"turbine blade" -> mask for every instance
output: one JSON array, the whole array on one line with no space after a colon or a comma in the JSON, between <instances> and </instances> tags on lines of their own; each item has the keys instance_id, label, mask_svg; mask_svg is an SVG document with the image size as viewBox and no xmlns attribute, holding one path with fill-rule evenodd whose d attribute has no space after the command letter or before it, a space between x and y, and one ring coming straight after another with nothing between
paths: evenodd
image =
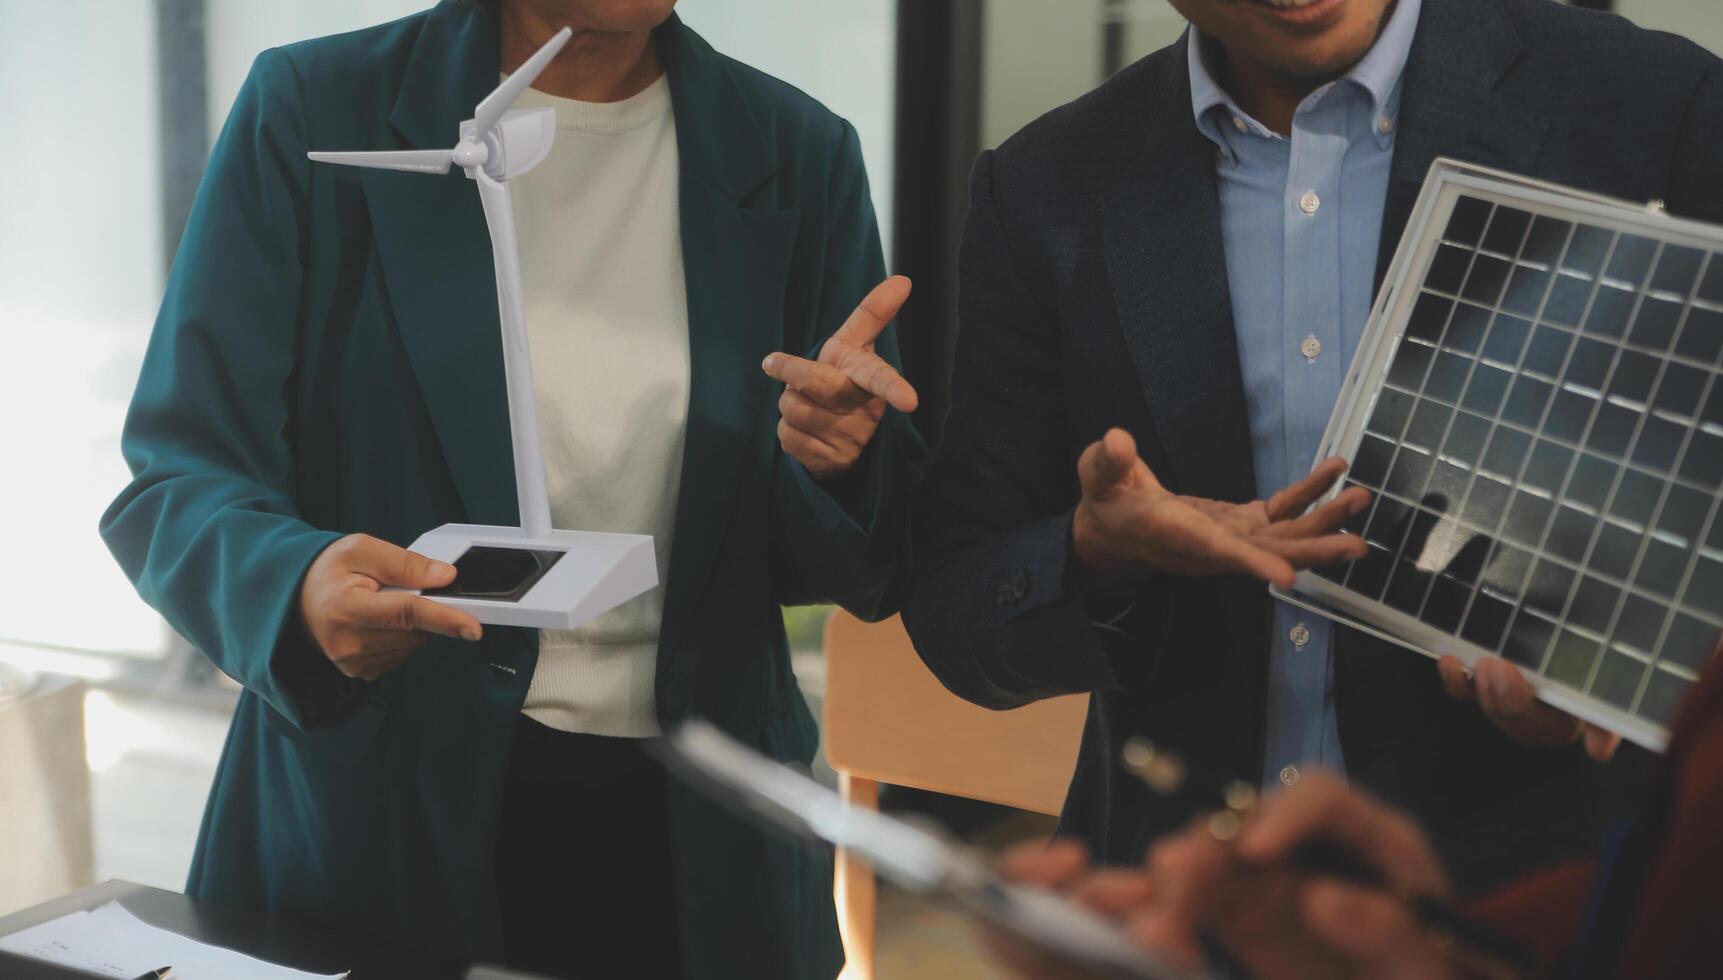
<instances>
[{"instance_id":1,"label":"turbine blade","mask_svg":"<svg viewBox=\"0 0 1723 980\"><path fill-rule=\"evenodd\" d=\"M477 105L474 116L476 139L481 140L500 120L503 115L533 82L573 35L571 29L565 26Z\"/></svg>"},{"instance_id":2,"label":"turbine blade","mask_svg":"<svg viewBox=\"0 0 1723 980\"><path fill-rule=\"evenodd\" d=\"M312 161L343 165L428 173L447 173L451 166L453 150L443 149L439 150L407 150L334 152L312 151L307 154Z\"/></svg>"}]
</instances>

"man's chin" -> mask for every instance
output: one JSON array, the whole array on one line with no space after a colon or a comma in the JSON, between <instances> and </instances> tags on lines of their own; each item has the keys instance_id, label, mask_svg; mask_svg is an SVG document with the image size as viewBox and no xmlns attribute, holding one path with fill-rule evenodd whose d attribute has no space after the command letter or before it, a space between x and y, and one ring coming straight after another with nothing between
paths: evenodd
<instances>
[{"instance_id":1,"label":"man's chin","mask_svg":"<svg viewBox=\"0 0 1723 980\"><path fill-rule=\"evenodd\" d=\"M1368 53L1383 25L1381 19L1371 23L1358 6L1334 9L1334 16L1310 24L1289 22L1280 15L1282 11L1261 0L1236 0L1240 5L1256 8L1262 12L1258 19L1257 36L1266 43L1257 46L1256 56L1264 65L1289 78L1317 81L1331 79L1347 72ZM1328 6L1327 1L1301 8L1319 12Z\"/></svg>"},{"instance_id":2,"label":"man's chin","mask_svg":"<svg viewBox=\"0 0 1723 980\"><path fill-rule=\"evenodd\" d=\"M1367 55L1374 41L1374 37L1365 32L1361 39L1346 37L1302 39L1298 42L1264 47L1259 59L1266 67L1287 78L1305 80L1321 83L1343 75Z\"/></svg>"}]
</instances>

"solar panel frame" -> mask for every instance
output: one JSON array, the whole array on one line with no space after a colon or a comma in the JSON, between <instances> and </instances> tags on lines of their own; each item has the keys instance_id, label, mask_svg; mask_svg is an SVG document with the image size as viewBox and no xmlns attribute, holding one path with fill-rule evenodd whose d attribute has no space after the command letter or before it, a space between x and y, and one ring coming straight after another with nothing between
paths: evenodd
<instances>
[{"instance_id":1,"label":"solar panel frame","mask_svg":"<svg viewBox=\"0 0 1723 980\"><path fill-rule=\"evenodd\" d=\"M1669 216L1660 210L1455 161L1435 161L1396 251L1321 443L1318 460L1337 455L1354 462L1347 478L1371 489L1373 506L1346 529L1371 543L1368 557L1341 567L1308 571L1276 596L1418 652L1473 662L1489 654L1520 662L1541 699L1655 750L1667 742L1666 713L1708 654L1684 648L1723 627L1723 379L1723 228ZM1482 282L1470 277L1485 258Z\"/></svg>"}]
</instances>

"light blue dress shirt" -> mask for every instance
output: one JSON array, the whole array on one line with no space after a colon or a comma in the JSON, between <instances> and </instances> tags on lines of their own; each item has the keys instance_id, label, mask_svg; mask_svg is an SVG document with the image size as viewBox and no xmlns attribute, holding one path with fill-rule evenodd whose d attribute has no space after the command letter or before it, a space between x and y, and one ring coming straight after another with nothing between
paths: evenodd
<instances>
[{"instance_id":1,"label":"light blue dress shirt","mask_svg":"<svg viewBox=\"0 0 1723 980\"><path fill-rule=\"evenodd\" d=\"M1395 134L1401 82L1422 0L1400 0L1373 47L1348 74L1313 91L1297 108L1289 138L1275 133L1239 109L1209 71L1219 52L1193 28L1187 33L1193 108L1198 128L1217 145L1216 164L1224 248L1247 404L1258 493L1263 498L1307 474L1369 315ZM1301 766L1317 765L1335 772L1345 771L1334 702L1332 624L1282 601L1275 603L1268 679L1263 782L1293 783Z\"/></svg>"}]
</instances>

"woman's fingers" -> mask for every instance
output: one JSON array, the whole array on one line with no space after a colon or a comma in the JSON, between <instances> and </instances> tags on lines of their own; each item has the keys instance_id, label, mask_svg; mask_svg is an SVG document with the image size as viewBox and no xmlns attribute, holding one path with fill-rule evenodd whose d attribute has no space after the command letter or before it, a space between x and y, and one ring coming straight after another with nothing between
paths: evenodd
<instances>
[{"instance_id":1,"label":"woman's fingers","mask_svg":"<svg viewBox=\"0 0 1723 980\"><path fill-rule=\"evenodd\" d=\"M837 358L835 365L855 387L873 397L880 398L901 412L913 412L919 406L919 396L913 386L886 360L870 350L847 350Z\"/></svg>"},{"instance_id":2,"label":"woman's fingers","mask_svg":"<svg viewBox=\"0 0 1723 980\"><path fill-rule=\"evenodd\" d=\"M780 352L768 355L762 362L762 370L770 377L799 392L828 409L839 412L848 412L867 402L872 396L860 389L840 370L832 365Z\"/></svg>"},{"instance_id":3,"label":"woman's fingers","mask_svg":"<svg viewBox=\"0 0 1723 980\"><path fill-rule=\"evenodd\" d=\"M894 274L876 285L862 300L848 318L833 335L828 345L859 349L869 348L899 312L911 293L912 285L910 278Z\"/></svg>"},{"instance_id":4,"label":"woman's fingers","mask_svg":"<svg viewBox=\"0 0 1723 980\"><path fill-rule=\"evenodd\" d=\"M778 400L781 419L793 427L835 446L849 446L860 452L872 438L884 409L884 403L876 401L864 406L858 411L843 413L834 412L790 388L786 388Z\"/></svg>"},{"instance_id":5,"label":"woman's fingers","mask_svg":"<svg viewBox=\"0 0 1723 980\"><path fill-rule=\"evenodd\" d=\"M353 588L345 598L350 624L364 630L420 631L476 642L482 635L482 627L473 616L447 605L405 591L368 591Z\"/></svg>"}]
</instances>

